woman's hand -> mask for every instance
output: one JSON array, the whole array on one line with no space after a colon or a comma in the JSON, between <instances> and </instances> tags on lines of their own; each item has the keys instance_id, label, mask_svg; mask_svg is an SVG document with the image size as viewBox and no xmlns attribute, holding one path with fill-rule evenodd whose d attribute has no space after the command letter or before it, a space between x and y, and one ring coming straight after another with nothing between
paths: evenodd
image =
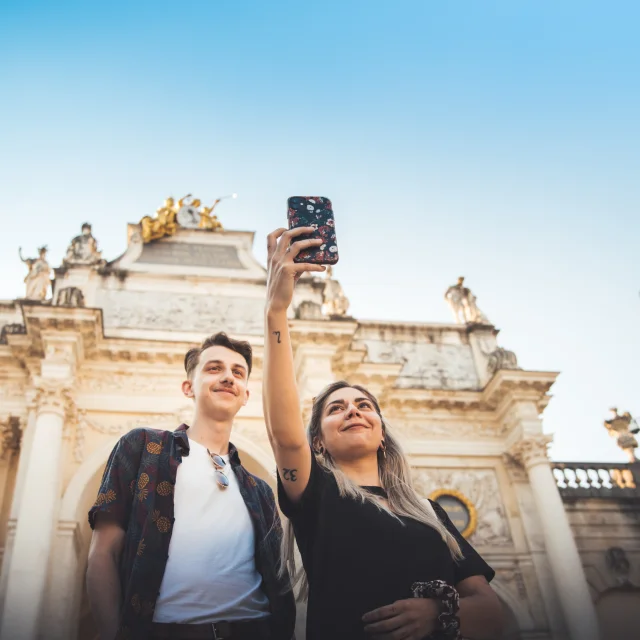
<instances>
[{"instance_id":1,"label":"woman's hand","mask_svg":"<svg viewBox=\"0 0 640 640\"><path fill-rule=\"evenodd\" d=\"M437 620L439 613L439 607L436 600L423 598L413 598L397 601L391 605L385 606L365 614L362 619L365 624L365 632L376 640L421 640L433 633L437 626Z\"/></svg>"},{"instance_id":2,"label":"woman's hand","mask_svg":"<svg viewBox=\"0 0 640 640\"><path fill-rule=\"evenodd\" d=\"M266 309L270 312L281 312L287 310L292 301L295 282L305 272L322 272L326 270L324 266L306 263L295 263L294 258L303 249L319 246L323 243L322 239L310 239L296 242L295 238L301 235L313 233L314 227L299 227L288 231L282 228L277 229L268 236L267 241L268 256L267 297Z\"/></svg>"}]
</instances>

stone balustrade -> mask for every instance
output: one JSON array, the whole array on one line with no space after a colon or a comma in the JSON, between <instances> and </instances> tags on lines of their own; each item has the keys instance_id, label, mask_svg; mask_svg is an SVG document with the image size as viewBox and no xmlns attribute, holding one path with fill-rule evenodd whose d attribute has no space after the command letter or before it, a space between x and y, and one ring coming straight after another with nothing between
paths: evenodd
<instances>
[{"instance_id":1,"label":"stone balustrade","mask_svg":"<svg viewBox=\"0 0 640 640\"><path fill-rule=\"evenodd\" d=\"M582 498L587 497L610 498L640 498L640 463L632 464L612 463L554 462L551 467L559 490L563 498Z\"/></svg>"}]
</instances>

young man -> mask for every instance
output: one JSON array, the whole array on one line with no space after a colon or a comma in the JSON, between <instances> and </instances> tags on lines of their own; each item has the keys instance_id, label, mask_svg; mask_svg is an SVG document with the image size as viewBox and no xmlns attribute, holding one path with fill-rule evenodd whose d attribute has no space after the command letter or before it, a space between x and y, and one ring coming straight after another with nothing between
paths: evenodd
<instances>
[{"instance_id":1,"label":"young man","mask_svg":"<svg viewBox=\"0 0 640 640\"><path fill-rule=\"evenodd\" d=\"M126 639L158 639L291 640L295 622L295 605L288 578L278 578L282 529L272 492L266 482L248 473L242 466L236 449L229 440L234 417L249 399L248 380L252 363L251 346L219 332L185 354L186 379L182 385L184 395L194 400L195 408L192 426L182 425L174 432L142 428L131 431L121 438L108 460L97 501L89 513L89 521L94 531L89 554L87 577L88 594L102 640Z\"/></svg>"}]
</instances>

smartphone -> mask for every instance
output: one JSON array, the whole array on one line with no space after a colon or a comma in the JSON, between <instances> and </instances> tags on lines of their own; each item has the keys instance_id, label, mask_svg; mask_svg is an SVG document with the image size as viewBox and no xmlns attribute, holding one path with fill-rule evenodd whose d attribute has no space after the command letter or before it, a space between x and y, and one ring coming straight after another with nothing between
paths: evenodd
<instances>
[{"instance_id":1,"label":"smartphone","mask_svg":"<svg viewBox=\"0 0 640 640\"><path fill-rule=\"evenodd\" d=\"M301 251L293 260L298 263L305 263L335 265L339 258L336 237L334 217L331 201L326 197L306 196L297 196L288 198L288 229L312 226L316 230L312 233L297 237L296 241L314 238L320 238L325 242L321 245Z\"/></svg>"}]
</instances>

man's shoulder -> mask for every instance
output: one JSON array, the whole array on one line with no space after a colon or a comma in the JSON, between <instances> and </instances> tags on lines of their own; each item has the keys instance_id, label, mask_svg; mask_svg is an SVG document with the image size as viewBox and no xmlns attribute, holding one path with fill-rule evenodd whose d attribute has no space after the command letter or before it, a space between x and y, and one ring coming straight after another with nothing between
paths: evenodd
<instances>
[{"instance_id":1,"label":"man's shoulder","mask_svg":"<svg viewBox=\"0 0 640 640\"><path fill-rule=\"evenodd\" d=\"M137 427L122 435L117 443L128 447L141 448L151 443L155 443L161 445L169 440L173 436L173 432L168 430L155 429L150 427Z\"/></svg>"}]
</instances>

